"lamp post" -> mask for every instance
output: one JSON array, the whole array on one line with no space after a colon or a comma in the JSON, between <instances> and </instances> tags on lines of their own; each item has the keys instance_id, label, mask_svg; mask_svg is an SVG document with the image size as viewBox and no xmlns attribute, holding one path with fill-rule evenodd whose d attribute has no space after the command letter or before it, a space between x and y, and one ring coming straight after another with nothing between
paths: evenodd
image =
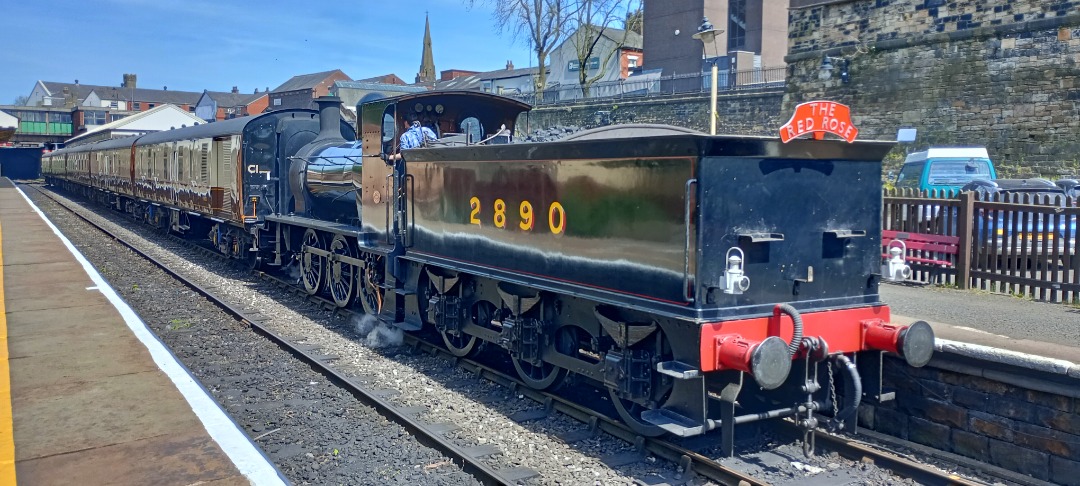
<instances>
[{"instance_id":1,"label":"lamp post","mask_svg":"<svg viewBox=\"0 0 1080 486\"><path fill-rule=\"evenodd\" d=\"M703 22L692 37L699 40L703 43L703 55L707 57L707 51L706 46L712 44L714 52L711 69L711 89L710 122L710 135L716 135L717 106L718 74L718 67L716 63L717 54L715 42L717 35L721 34L725 31L716 29L708 20L707 17L703 17Z\"/></svg>"}]
</instances>

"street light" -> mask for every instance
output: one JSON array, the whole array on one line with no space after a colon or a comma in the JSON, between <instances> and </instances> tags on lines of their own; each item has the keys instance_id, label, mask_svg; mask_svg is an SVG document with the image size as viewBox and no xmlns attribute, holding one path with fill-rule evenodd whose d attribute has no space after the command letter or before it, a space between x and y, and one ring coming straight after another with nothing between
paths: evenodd
<instances>
[{"instance_id":1,"label":"street light","mask_svg":"<svg viewBox=\"0 0 1080 486\"><path fill-rule=\"evenodd\" d=\"M849 81L848 61L846 58L824 55L822 61L820 68L819 77L822 81L826 81L832 77L834 70L839 69L840 76L842 84L847 84Z\"/></svg>"},{"instance_id":2,"label":"street light","mask_svg":"<svg viewBox=\"0 0 1080 486\"><path fill-rule=\"evenodd\" d=\"M714 52L711 69L711 93L710 126L710 135L716 135L718 74L718 67L716 63L718 55L715 43L716 37L725 31L716 29L708 20L707 17L703 17L703 22L692 37L699 40L703 43L703 55L707 56L707 51L706 46L712 43Z\"/></svg>"}]
</instances>

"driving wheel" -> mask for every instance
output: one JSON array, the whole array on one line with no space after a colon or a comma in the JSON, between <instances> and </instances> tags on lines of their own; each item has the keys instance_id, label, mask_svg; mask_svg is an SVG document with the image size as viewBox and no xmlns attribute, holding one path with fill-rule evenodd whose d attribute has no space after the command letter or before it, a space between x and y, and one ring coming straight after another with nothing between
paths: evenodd
<instances>
[{"instance_id":1,"label":"driving wheel","mask_svg":"<svg viewBox=\"0 0 1080 486\"><path fill-rule=\"evenodd\" d=\"M309 295L314 295L320 290L325 270L325 263L323 258L311 252L309 249L323 249L322 243L315 230L308 228L303 236L303 249L301 257L302 280L305 289Z\"/></svg>"},{"instance_id":2,"label":"driving wheel","mask_svg":"<svg viewBox=\"0 0 1080 486\"><path fill-rule=\"evenodd\" d=\"M346 307L352 299L355 279L355 266L335 260L329 265L329 279L328 283L335 305L339 307ZM330 245L330 252L335 255L340 256L353 257L353 253L345 237L341 235L335 235Z\"/></svg>"}]
</instances>

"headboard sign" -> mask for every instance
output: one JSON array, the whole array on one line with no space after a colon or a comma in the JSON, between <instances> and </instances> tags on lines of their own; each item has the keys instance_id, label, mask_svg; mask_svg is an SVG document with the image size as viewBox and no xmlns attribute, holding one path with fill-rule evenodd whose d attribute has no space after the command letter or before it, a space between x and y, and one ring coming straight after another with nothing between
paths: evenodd
<instances>
[{"instance_id":1,"label":"headboard sign","mask_svg":"<svg viewBox=\"0 0 1080 486\"><path fill-rule=\"evenodd\" d=\"M808 133L812 134L814 139L819 140L824 138L825 133L831 133L841 137L849 143L854 141L859 131L853 124L850 117L850 108L846 105L830 101L811 101L797 105L791 119L780 128L780 138L784 143Z\"/></svg>"}]
</instances>

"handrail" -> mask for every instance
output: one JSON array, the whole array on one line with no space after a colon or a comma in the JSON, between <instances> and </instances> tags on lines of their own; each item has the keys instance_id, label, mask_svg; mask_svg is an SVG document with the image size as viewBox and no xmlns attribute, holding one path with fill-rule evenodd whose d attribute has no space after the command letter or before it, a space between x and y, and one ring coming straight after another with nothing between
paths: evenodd
<instances>
[{"instance_id":1,"label":"handrail","mask_svg":"<svg viewBox=\"0 0 1080 486\"><path fill-rule=\"evenodd\" d=\"M690 291L690 265L691 221L691 187L699 182L697 179L690 179L686 181L685 190L685 209L684 220L685 230L684 253L683 295L685 302L693 302L694 298Z\"/></svg>"}]
</instances>

